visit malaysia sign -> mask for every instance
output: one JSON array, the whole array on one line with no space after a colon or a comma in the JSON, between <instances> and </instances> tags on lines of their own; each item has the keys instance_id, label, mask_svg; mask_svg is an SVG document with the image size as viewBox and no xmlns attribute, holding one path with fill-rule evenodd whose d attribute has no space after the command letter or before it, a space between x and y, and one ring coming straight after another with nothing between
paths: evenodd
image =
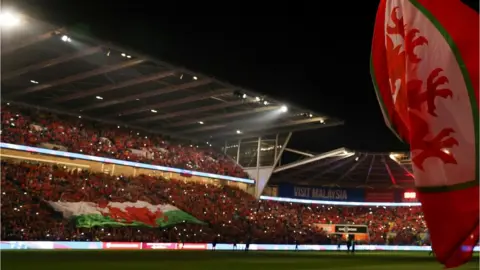
<instances>
[{"instance_id":1,"label":"visit malaysia sign","mask_svg":"<svg viewBox=\"0 0 480 270\"><path fill-rule=\"evenodd\" d=\"M303 186L299 186L288 184L280 184L278 191L278 196L283 197L295 198L302 199L321 200L334 201L352 201L361 202L365 201L364 196L364 189L333 188L327 187Z\"/></svg>"}]
</instances>

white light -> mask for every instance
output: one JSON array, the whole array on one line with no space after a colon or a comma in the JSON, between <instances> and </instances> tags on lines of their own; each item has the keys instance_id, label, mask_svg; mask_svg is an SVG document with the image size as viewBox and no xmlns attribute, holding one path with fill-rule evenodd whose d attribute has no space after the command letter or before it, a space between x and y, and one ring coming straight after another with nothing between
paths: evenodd
<instances>
[{"instance_id":1,"label":"white light","mask_svg":"<svg viewBox=\"0 0 480 270\"><path fill-rule=\"evenodd\" d=\"M255 101L258 102L260 101L260 98L259 97L255 97Z\"/></svg>"},{"instance_id":2,"label":"white light","mask_svg":"<svg viewBox=\"0 0 480 270\"><path fill-rule=\"evenodd\" d=\"M268 105L269 104L268 101L265 100L263 103L264 105Z\"/></svg>"},{"instance_id":3,"label":"white light","mask_svg":"<svg viewBox=\"0 0 480 270\"><path fill-rule=\"evenodd\" d=\"M62 41L67 42L71 42L71 38L66 35L63 35L61 38Z\"/></svg>"},{"instance_id":4,"label":"white light","mask_svg":"<svg viewBox=\"0 0 480 270\"><path fill-rule=\"evenodd\" d=\"M404 198L407 199L415 199L416 197L416 192L405 192L404 194Z\"/></svg>"},{"instance_id":5,"label":"white light","mask_svg":"<svg viewBox=\"0 0 480 270\"><path fill-rule=\"evenodd\" d=\"M103 97L100 96L96 96L96 99L103 100Z\"/></svg>"},{"instance_id":6,"label":"white light","mask_svg":"<svg viewBox=\"0 0 480 270\"><path fill-rule=\"evenodd\" d=\"M0 26L7 26L7 27L19 25L20 24L20 20L19 16L15 15L11 13L7 12L8 13L1 13L0 16Z\"/></svg>"},{"instance_id":7,"label":"white light","mask_svg":"<svg viewBox=\"0 0 480 270\"><path fill-rule=\"evenodd\" d=\"M281 105L280 111L283 113L288 111L288 107L284 105L282 107Z\"/></svg>"},{"instance_id":8,"label":"white light","mask_svg":"<svg viewBox=\"0 0 480 270\"><path fill-rule=\"evenodd\" d=\"M151 109L152 114L153 113L157 113L157 110Z\"/></svg>"},{"instance_id":9,"label":"white light","mask_svg":"<svg viewBox=\"0 0 480 270\"><path fill-rule=\"evenodd\" d=\"M245 95L244 93L242 96L243 99L246 99L247 97L246 93Z\"/></svg>"},{"instance_id":10,"label":"white light","mask_svg":"<svg viewBox=\"0 0 480 270\"><path fill-rule=\"evenodd\" d=\"M198 78L195 76L193 76L193 80L197 80Z\"/></svg>"},{"instance_id":11,"label":"white light","mask_svg":"<svg viewBox=\"0 0 480 270\"><path fill-rule=\"evenodd\" d=\"M239 134L243 133L239 130L236 130L237 135L238 134Z\"/></svg>"},{"instance_id":12,"label":"white light","mask_svg":"<svg viewBox=\"0 0 480 270\"><path fill-rule=\"evenodd\" d=\"M308 116L309 116L310 118L314 116L310 113Z\"/></svg>"},{"instance_id":13,"label":"white light","mask_svg":"<svg viewBox=\"0 0 480 270\"><path fill-rule=\"evenodd\" d=\"M38 84L39 82L34 80L30 80L30 82L34 84Z\"/></svg>"},{"instance_id":14,"label":"white light","mask_svg":"<svg viewBox=\"0 0 480 270\"><path fill-rule=\"evenodd\" d=\"M322 124L326 123L325 122L324 119L321 119L320 122Z\"/></svg>"},{"instance_id":15,"label":"white light","mask_svg":"<svg viewBox=\"0 0 480 270\"><path fill-rule=\"evenodd\" d=\"M359 159L359 157L357 157L356 156L355 161L358 161Z\"/></svg>"},{"instance_id":16,"label":"white light","mask_svg":"<svg viewBox=\"0 0 480 270\"><path fill-rule=\"evenodd\" d=\"M127 58L131 58L131 56L130 55L126 55Z\"/></svg>"},{"instance_id":17,"label":"white light","mask_svg":"<svg viewBox=\"0 0 480 270\"><path fill-rule=\"evenodd\" d=\"M126 54L125 53L121 53L122 58L123 57L126 57Z\"/></svg>"},{"instance_id":18,"label":"white light","mask_svg":"<svg viewBox=\"0 0 480 270\"><path fill-rule=\"evenodd\" d=\"M329 205L352 206L377 206L396 207L409 206L407 207L415 206L419 206L422 204L418 202L402 202L398 203L386 202L354 202L332 201L315 200L301 199L297 199L281 197L261 196L260 199L263 200L267 200L283 202L297 203L308 204L320 204Z\"/></svg>"},{"instance_id":19,"label":"white light","mask_svg":"<svg viewBox=\"0 0 480 270\"><path fill-rule=\"evenodd\" d=\"M197 122L202 125L205 123L202 121Z\"/></svg>"}]
</instances>

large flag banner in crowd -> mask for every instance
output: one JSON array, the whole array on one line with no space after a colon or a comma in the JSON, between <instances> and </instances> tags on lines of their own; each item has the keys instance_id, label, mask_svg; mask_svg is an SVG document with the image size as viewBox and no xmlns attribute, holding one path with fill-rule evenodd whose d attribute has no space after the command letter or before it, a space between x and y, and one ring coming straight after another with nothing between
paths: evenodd
<instances>
[{"instance_id":1,"label":"large flag banner in crowd","mask_svg":"<svg viewBox=\"0 0 480 270\"><path fill-rule=\"evenodd\" d=\"M147 202L141 201L135 202L108 202L103 204L99 204L91 202L48 202L55 210L62 213L65 218L74 219L77 227L114 226L138 226L161 227L166 227L181 223L189 223L204 224L201 221L174 206L168 204L158 205L153 205Z\"/></svg>"},{"instance_id":2,"label":"large flag banner in crowd","mask_svg":"<svg viewBox=\"0 0 480 270\"><path fill-rule=\"evenodd\" d=\"M449 268L463 264L471 258L474 245L479 241L479 117L478 107L479 87L479 13L459 0L381 0L377 14L372 47L371 72L380 104L387 124L398 137L409 144L416 185L437 260Z\"/></svg>"}]
</instances>

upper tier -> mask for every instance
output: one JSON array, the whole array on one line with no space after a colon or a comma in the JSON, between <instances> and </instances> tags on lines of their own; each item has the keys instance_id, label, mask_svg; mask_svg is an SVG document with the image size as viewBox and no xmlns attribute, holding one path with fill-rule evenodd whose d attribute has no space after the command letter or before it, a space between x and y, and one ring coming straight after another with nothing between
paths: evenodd
<instances>
[{"instance_id":1,"label":"upper tier","mask_svg":"<svg viewBox=\"0 0 480 270\"><path fill-rule=\"evenodd\" d=\"M48 148L91 155L158 165L230 176L248 178L246 174L241 167L224 155L216 152L210 148L200 148L194 145L184 144L156 135L123 128L119 126L112 126L88 121L83 119L57 115L51 113L15 107L4 104L2 108L2 122L1 141L3 142Z\"/></svg>"}]
</instances>

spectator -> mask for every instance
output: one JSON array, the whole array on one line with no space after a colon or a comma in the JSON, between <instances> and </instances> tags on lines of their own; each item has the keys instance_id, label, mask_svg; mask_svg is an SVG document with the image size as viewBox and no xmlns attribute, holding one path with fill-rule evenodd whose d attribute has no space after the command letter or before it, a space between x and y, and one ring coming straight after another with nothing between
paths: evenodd
<instances>
[{"instance_id":1,"label":"spectator","mask_svg":"<svg viewBox=\"0 0 480 270\"><path fill-rule=\"evenodd\" d=\"M253 196L238 189L227 186L212 185L154 177L143 175L133 177L113 176L72 168L22 162L2 161L1 172L2 198L2 240L53 240L76 241L134 241L157 242L210 242L215 241L232 243L239 239L253 243L267 243L336 244L338 239L314 227L316 223L331 224L368 224L371 244L379 244L409 245L418 243L418 235L425 232L426 227L420 207L338 207L322 205L295 204L256 200ZM144 201L154 204L171 204L205 222L207 225L189 224L182 224L169 228L124 227L76 228L73 223L52 210L44 201L64 201L68 202L87 201L99 203L109 201L117 202L138 201Z\"/></svg>"},{"instance_id":2,"label":"spectator","mask_svg":"<svg viewBox=\"0 0 480 270\"><path fill-rule=\"evenodd\" d=\"M45 147L84 154L145 163L225 175L248 178L248 176L241 167L224 155L215 152L210 148L200 148L196 146L168 140L157 135L145 134L115 126L111 127L86 121L80 118L65 117L44 112L18 108L8 105L2 107L2 125L1 142L40 147Z\"/></svg>"}]
</instances>

